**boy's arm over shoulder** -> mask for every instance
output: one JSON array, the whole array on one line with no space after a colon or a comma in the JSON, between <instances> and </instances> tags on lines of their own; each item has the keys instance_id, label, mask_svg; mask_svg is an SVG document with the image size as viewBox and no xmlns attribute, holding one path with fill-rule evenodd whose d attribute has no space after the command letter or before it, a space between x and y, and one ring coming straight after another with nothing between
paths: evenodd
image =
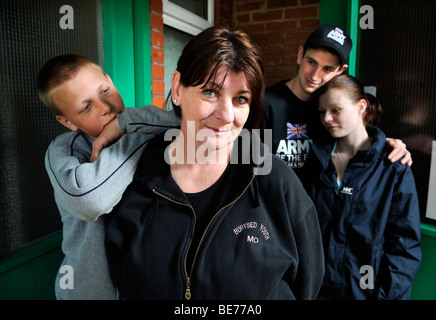
<instances>
[{"instance_id":1,"label":"boy's arm over shoulder","mask_svg":"<svg viewBox=\"0 0 436 320\"><path fill-rule=\"evenodd\" d=\"M52 141L45 154L45 165L49 178L54 189L59 210L66 207L69 212L73 212L77 218L88 221L94 221L102 214L109 213L119 201L123 193L132 180L139 159L146 144L153 135L148 135L138 132L124 135L120 140L102 151L99 158L93 163L89 162L92 142L80 132L69 132L59 136Z\"/></svg>"},{"instance_id":2,"label":"boy's arm over shoulder","mask_svg":"<svg viewBox=\"0 0 436 320\"><path fill-rule=\"evenodd\" d=\"M167 111L152 105L148 105L141 108L126 108L123 113L119 114L117 117L122 134L140 131L144 133L160 133L164 130L180 126L180 121L173 111Z\"/></svg>"},{"instance_id":3,"label":"boy's arm over shoulder","mask_svg":"<svg viewBox=\"0 0 436 320\"><path fill-rule=\"evenodd\" d=\"M119 139L123 134L127 134L135 132L140 132L148 135L155 136L171 128L176 128L180 127L180 119L175 115L174 111L167 111L152 105L148 105L141 108L126 108L123 113L117 115L116 121L112 121L103 131L100 135L94 142L91 158L91 162L95 161L98 158L101 151Z\"/></svg>"}]
</instances>

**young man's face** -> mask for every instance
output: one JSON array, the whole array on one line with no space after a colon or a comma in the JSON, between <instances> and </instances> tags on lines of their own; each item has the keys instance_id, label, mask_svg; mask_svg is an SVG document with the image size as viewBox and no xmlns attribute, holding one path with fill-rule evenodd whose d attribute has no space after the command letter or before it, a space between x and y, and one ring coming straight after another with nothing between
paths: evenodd
<instances>
[{"instance_id":1,"label":"young man's face","mask_svg":"<svg viewBox=\"0 0 436 320\"><path fill-rule=\"evenodd\" d=\"M119 93L113 84L109 76L105 74L94 65L89 64L82 67L76 75L56 88L52 94L52 99L63 114L55 117L59 122L68 128L73 131L81 130L91 138L96 139L108 123L115 119L116 115L124 111L125 107L122 99Z\"/></svg>"},{"instance_id":2,"label":"young man's face","mask_svg":"<svg viewBox=\"0 0 436 320\"><path fill-rule=\"evenodd\" d=\"M332 53L324 49L308 49L303 56L304 51L303 46L299 47L297 62L299 64L299 68L297 76L296 88L294 88L296 95L301 99L306 100L310 100L314 92L334 77L347 69L348 65L341 66L339 57Z\"/></svg>"}]
</instances>

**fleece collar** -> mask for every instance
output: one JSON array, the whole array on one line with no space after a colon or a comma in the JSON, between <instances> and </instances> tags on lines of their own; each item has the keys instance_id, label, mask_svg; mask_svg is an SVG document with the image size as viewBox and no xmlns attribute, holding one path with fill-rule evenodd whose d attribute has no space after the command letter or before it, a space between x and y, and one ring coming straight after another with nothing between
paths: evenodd
<instances>
[{"instance_id":1,"label":"fleece collar","mask_svg":"<svg viewBox=\"0 0 436 320\"><path fill-rule=\"evenodd\" d=\"M189 205L189 201L184 193L179 187L171 176L170 165L165 162L165 152L171 141L164 141L164 133L152 140L146 148L138 164L134 179L144 188L155 191L174 201ZM238 143L232 155L232 159L229 165L233 166L237 166L237 170L232 170L234 175L232 182L223 192L224 195L229 202L235 200L251 185L251 195L256 198L257 184L254 177L263 167L263 165L268 164L268 158L263 156L265 151L270 155L267 146L261 143L258 133L255 132L239 137L239 139L248 139L249 148L243 143ZM259 155L252 151L253 146L257 143L259 144L255 149L261 149ZM267 160L262 162L265 158Z\"/></svg>"}]
</instances>

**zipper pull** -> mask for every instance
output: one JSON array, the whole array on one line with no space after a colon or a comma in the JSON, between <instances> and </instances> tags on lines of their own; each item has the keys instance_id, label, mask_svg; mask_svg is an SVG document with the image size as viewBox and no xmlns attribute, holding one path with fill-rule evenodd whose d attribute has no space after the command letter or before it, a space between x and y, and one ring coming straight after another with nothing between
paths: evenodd
<instances>
[{"instance_id":1,"label":"zipper pull","mask_svg":"<svg viewBox=\"0 0 436 320\"><path fill-rule=\"evenodd\" d=\"M189 277L187 277L186 282L186 287L185 298L188 300L190 300L191 296L191 292L190 288L191 282Z\"/></svg>"}]
</instances>

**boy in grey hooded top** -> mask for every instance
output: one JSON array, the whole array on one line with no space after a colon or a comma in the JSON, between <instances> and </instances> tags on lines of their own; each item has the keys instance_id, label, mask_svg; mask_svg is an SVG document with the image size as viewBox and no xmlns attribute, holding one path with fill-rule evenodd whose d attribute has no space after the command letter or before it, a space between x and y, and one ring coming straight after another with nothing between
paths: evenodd
<instances>
[{"instance_id":1,"label":"boy in grey hooded top","mask_svg":"<svg viewBox=\"0 0 436 320\"><path fill-rule=\"evenodd\" d=\"M109 273L104 244L104 215L111 212L112 208L119 202L124 191L131 181L144 147L151 138L171 127L178 127L179 121L172 112L168 112L153 106L148 106L139 109L131 108L124 109L124 103L109 77L101 68L84 57L75 55L64 55L53 58L44 65L38 77L38 92L42 101L54 112L58 121L71 130L55 138L47 149L45 160L45 166L54 190L55 200L59 210L63 224L63 236L62 249L65 255L55 281L56 299L118 299L118 294ZM112 121L118 121L122 136L117 142L103 150L96 161L90 162L93 142ZM136 118L141 113L141 121L131 120Z\"/></svg>"}]
</instances>

